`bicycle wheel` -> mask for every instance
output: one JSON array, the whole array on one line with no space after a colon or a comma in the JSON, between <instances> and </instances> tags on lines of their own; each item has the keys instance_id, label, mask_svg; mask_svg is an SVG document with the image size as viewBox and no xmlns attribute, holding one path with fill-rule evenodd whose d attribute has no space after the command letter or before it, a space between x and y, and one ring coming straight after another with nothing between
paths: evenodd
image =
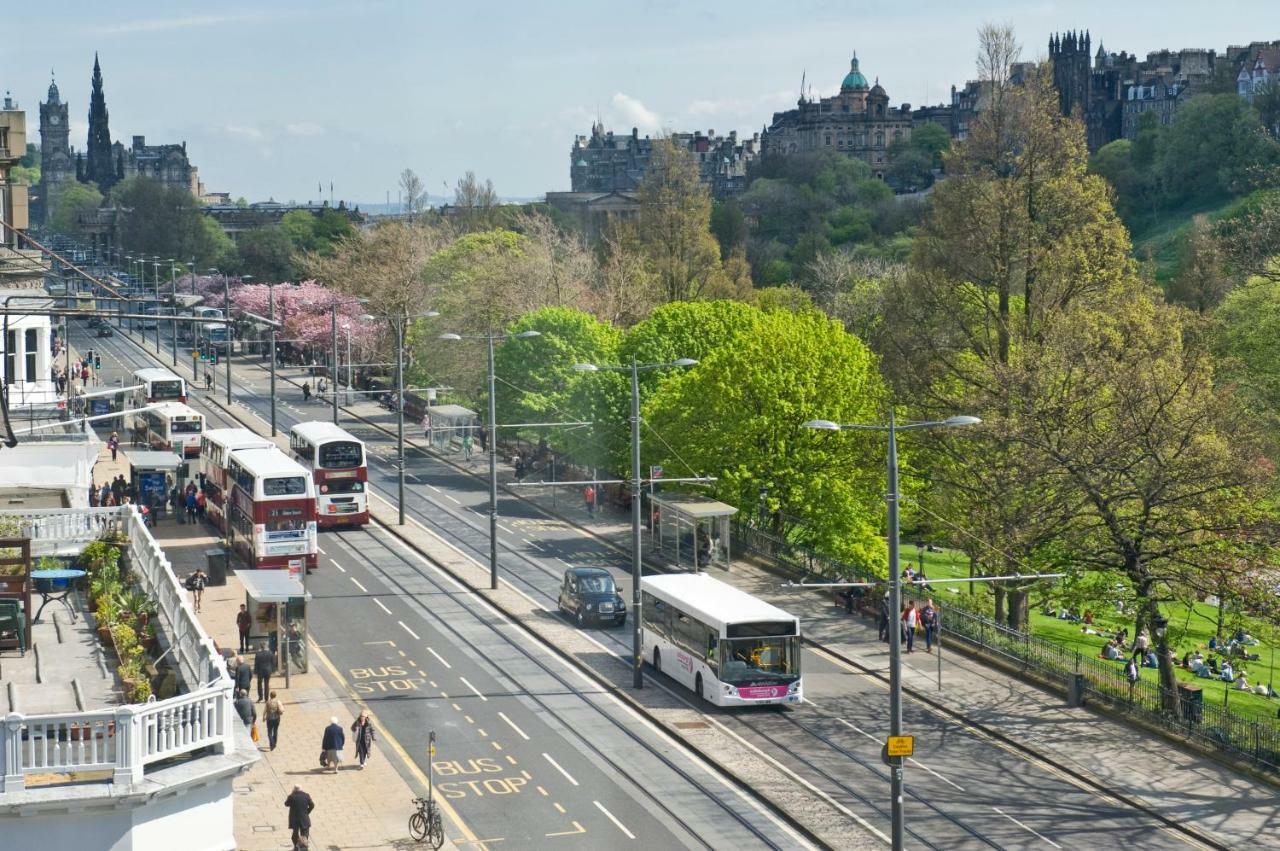
<instances>
[{"instance_id":1,"label":"bicycle wheel","mask_svg":"<svg viewBox=\"0 0 1280 851\"><path fill-rule=\"evenodd\" d=\"M412 837L417 841L421 841L427 836L427 822L422 812L416 812L409 817L409 830Z\"/></svg>"},{"instance_id":2,"label":"bicycle wheel","mask_svg":"<svg viewBox=\"0 0 1280 851\"><path fill-rule=\"evenodd\" d=\"M442 819L438 811L434 811L431 815L429 829L429 842L434 849L440 849L444 842L444 833Z\"/></svg>"}]
</instances>

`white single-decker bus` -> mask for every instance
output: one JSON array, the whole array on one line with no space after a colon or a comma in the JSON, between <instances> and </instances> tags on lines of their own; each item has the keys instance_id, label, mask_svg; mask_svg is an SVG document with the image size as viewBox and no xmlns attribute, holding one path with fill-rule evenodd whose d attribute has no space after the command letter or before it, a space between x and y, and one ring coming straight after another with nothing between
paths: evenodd
<instances>
[{"instance_id":1,"label":"white single-decker bus","mask_svg":"<svg viewBox=\"0 0 1280 851\"><path fill-rule=\"evenodd\" d=\"M682 573L644 577L641 581L642 640L645 657L654 667L719 706L737 706L802 702L800 662L801 648L798 619L774 606L707 575Z\"/></svg>"}]
</instances>

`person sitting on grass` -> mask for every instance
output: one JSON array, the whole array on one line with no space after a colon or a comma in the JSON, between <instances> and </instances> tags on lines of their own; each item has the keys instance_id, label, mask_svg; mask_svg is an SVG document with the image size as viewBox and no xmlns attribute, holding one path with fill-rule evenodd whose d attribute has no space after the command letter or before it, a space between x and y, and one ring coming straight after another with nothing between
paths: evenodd
<instances>
[{"instance_id":1,"label":"person sitting on grass","mask_svg":"<svg viewBox=\"0 0 1280 851\"><path fill-rule=\"evenodd\" d=\"M1119 660L1122 656L1114 640L1109 640L1102 650L1100 656L1105 659L1112 661Z\"/></svg>"},{"instance_id":2,"label":"person sitting on grass","mask_svg":"<svg viewBox=\"0 0 1280 851\"><path fill-rule=\"evenodd\" d=\"M1224 660L1222 663L1219 677L1223 682L1232 683L1235 677L1235 673L1229 660Z\"/></svg>"},{"instance_id":3,"label":"person sitting on grass","mask_svg":"<svg viewBox=\"0 0 1280 851\"><path fill-rule=\"evenodd\" d=\"M1154 650L1148 650L1143 657L1142 663L1142 667L1149 668L1158 668L1158 660Z\"/></svg>"},{"instance_id":4,"label":"person sitting on grass","mask_svg":"<svg viewBox=\"0 0 1280 851\"><path fill-rule=\"evenodd\" d=\"M1234 689L1242 691L1252 691L1251 687L1248 682L1246 672L1241 670L1235 680Z\"/></svg>"},{"instance_id":5,"label":"person sitting on grass","mask_svg":"<svg viewBox=\"0 0 1280 851\"><path fill-rule=\"evenodd\" d=\"M1213 676L1204 660L1198 654L1192 657L1189 668L1197 677L1206 678L1211 678Z\"/></svg>"}]
</instances>

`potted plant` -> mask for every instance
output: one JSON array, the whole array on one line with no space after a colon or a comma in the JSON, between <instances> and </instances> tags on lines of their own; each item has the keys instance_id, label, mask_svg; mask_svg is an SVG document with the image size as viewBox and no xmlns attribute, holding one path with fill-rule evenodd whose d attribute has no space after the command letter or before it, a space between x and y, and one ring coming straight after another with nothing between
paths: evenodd
<instances>
[{"instance_id":1,"label":"potted plant","mask_svg":"<svg viewBox=\"0 0 1280 851\"><path fill-rule=\"evenodd\" d=\"M95 610L95 616L97 623L97 630L100 642L106 647L111 640L111 628L117 623L119 615L119 605L113 596L100 599Z\"/></svg>"},{"instance_id":2,"label":"potted plant","mask_svg":"<svg viewBox=\"0 0 1280 851\"><path fill-rule=\"evenodd\" d=\"M137 632L141 632L155 613L157 608L155 601L142 590L135 588L122 591L118 598L121 613Z\"/></svg>"},{"instance_id":3,"label":"potted plant","mask_svg":"<svg viewBox=\"0 0 1280 851\"><path fill-rule=\"evenodd\" d=\"M119 593L121 586L118 563L114 561L100 564L91 576L89 587L90 599L95 608L103 598L113 598Z\"/></svg>"}]
</instances>

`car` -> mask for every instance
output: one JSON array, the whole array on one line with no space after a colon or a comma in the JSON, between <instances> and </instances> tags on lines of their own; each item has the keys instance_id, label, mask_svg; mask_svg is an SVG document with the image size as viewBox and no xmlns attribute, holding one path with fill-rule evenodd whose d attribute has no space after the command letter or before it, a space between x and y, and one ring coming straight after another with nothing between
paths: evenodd
<instances>
[{"instance_id":1,"label":"car","mask_svg":"<svg viewBox=\"0 0 1280 851\"><path fill-rule=\"evenodd\" d=\"M98 327L104 324L103 319L99 316L96 315L89 317L88 322L89 327Z\"/></svg>"},{"instance_id":2,"label":"car","mask_svg":"<svg viewBox=\"0 0 1280 851\"><path fill-rule=\"evenodd\" d=\"M96 336L100 338L106 338L113 337L113 329L108 325L104 324L97 327Z\"/></svg>"},{"instance_id":3,"label":"car","mask_svg":"<svg viewBox=\"0 0 1280 851\"><path fill-rule=\"evenodd\" d=\"M626 606L610 572L602 568L584 568L570 568L565 571L558 599L558 607L580 627L585 627L590 624L621 626L626 623Z\"/></svg>"}]
</instances>

